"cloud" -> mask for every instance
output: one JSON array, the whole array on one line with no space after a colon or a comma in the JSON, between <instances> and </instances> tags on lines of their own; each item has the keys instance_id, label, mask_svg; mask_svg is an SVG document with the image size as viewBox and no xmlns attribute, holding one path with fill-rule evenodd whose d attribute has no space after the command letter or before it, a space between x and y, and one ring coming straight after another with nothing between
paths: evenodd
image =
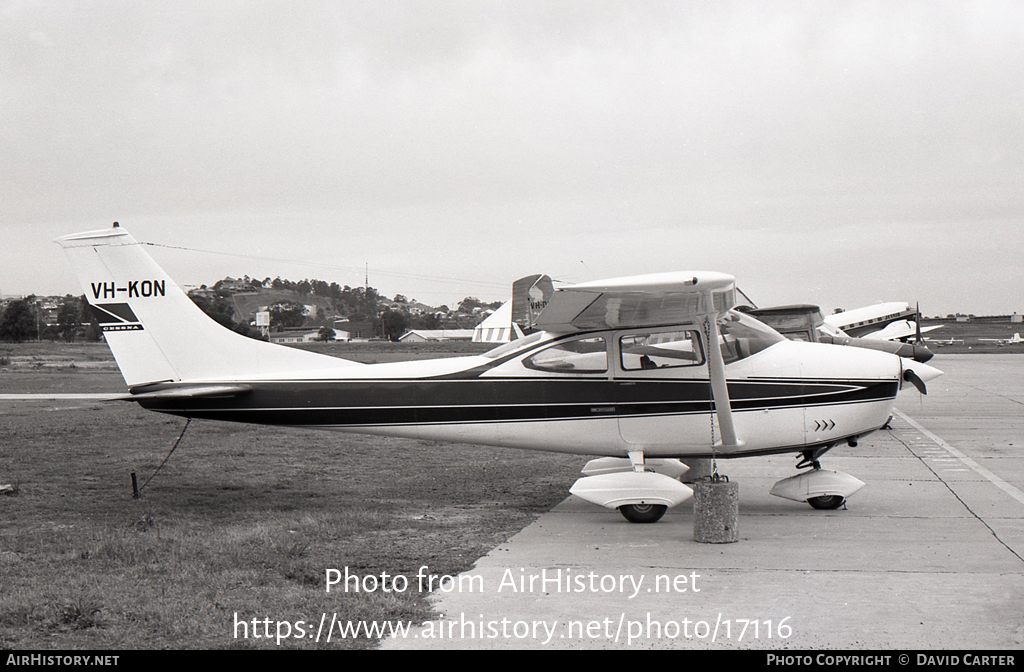
<instances>
[{"instance_id":1,"label":"cloud","mask_svg":"<svg viewBox=\"0 0 1024 672\"><path fill-rule=\"evenodd\" d=\"M737 242L752 232L771 231L788 246L818 232L859 226L869 238L879 223L1020 222L1024 99L1024 8L1017 3L787 3L571 2L274 2L251 0L219 3L8 3L0 23L0 76L3 82L0 175L10 187L0 207L0 225L59 223L65 228L96 221L253 221L253 235L269 235L284 222L392 220L395 237L413 239L424 221L446 245L478 239L482 248L500 246L509 225L532 236L581 241L595 229L650 250L672 229L724 229ZM660 250L653 260L663 267L677 258Z\"/></svg>"}]
</instances>

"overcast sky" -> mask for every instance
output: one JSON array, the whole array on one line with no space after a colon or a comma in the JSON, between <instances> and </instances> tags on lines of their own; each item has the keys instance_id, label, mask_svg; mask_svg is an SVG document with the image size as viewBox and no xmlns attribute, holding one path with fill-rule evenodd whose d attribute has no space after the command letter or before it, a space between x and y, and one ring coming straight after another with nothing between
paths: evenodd
<instances>
[{"instance_id":1,"label":"overcast sky","mask_svg":"<svg viewBox=\"0 0 1024 672\"><path fill-rule=\"evenodd\" d=\"M923 313L1024 313L1024 2L658 2L433 0L117 2L0 0L0 293L82 293L53 237L119 222L139 240L245 256L150 248L179 284L211 283L227 275L319 279L360 286L367 263L372 286L437 305L470 296L506 300L513 279L536 272L576 281L672 270L712 270L730 273L757 304L817 303L827 311L892 300L920 301Z\"/></svg>"}]
</instances>

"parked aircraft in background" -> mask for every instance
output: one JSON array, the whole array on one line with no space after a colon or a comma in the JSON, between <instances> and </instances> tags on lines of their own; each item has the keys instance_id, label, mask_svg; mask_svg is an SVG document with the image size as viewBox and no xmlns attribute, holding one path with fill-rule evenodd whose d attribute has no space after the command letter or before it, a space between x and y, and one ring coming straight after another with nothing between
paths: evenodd
<instances>
[{"instance_id":1,"label":"parked aircraft in background","mask_svg":"<svg viewBox=\"0 0 1024 672\"><path fill-rule=\"evenodd\" d=\"M1024 338L1021 337L1018 331L1012 337L1003 339L987 338L979 338L978 341L983 342L993 342L1000 346L1014 344L1019 344L1024 343Z\"/></svg>"},{"instance_id":2,"label":"parked aircraft in background","mask_svg":"<svg viewBox=\"0 0 1024 672\"><path fill-rule=\"evenodd\" d=\"M940 328L942 325L919 328L920 320L920 309L912 309L907 302L889 302L871 305L851 310L834 313L823 318L824 324L851 337L868 338L888 340L905 340L911 338L920 339L920 335L929 331Z\"/></svg>"},{"instance_id":3,"label":"parked aircraft in background","mask_svg":"<svg viewBox=\"0 0 1024 672\"><path fill-rule=\"evenodd\" d=\"M516 291L525 292L530 334L482 355L395 363L365 364L242 337L208 318L123 228L115 227L60 238L130 391L123 398L155 411L192 418L280 425L601 456L591 461L571 491L589 501L618 510L631 522L652 522L693 493L675 478L687 468L679 458L730 458L795 452L806 470L776 484L773 493L823 508L836 508L864 484L854 477L820 468L820 457L839 444L852 444L887 423L898 391L909 382L923 391L926 381L942 373L935 368L887 352L789 340L753 317L737 311L734 277L714 272L672 272L553 287L539 275L522 281Z\"/></svg>"},{"instance_id":4,"label":"parked aircraft in background","mask_svg":"<svg viewBox=\"0 0 1024 672\"><path fill-rule=\"evenodd\" d=\"M924 341L927 345L931 345L939 347L961 344L964 344L964 339L951 338L947 339L937 339L925 338Z\"/></svg>"},{"instance_id":5,"label":"parked aircraft in background","mask_svg":"<svg viewBox=\"0 0 1024 672\"><path fill-rule=\"evenodd\" d=\"M797 305L762 308L743 307L739 309L756 317L792 340L797 340L857 347L878 350L909 358L922 363L931 359L933 355L920 341L916 343L906 343L882 338L852 337L824 321L819 306L802 304Z\"/></svg>"}]
</instances>

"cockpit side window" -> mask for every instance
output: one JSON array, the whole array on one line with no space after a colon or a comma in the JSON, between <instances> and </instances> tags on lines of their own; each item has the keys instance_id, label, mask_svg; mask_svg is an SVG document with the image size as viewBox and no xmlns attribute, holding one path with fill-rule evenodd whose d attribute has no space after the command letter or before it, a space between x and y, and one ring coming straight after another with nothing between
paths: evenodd
<instances>
[{"instance_id":1,"label":"cockpit side window","mask_svg":"<svg viewBox=\"0 0 1024 672\"><path fill-rule=\"evenodd\" d=\"M562 342L546 348L523 360L523 365L532 369L551 372L595 374L608 372L607 344L604 337L588 337Z\"/></svg>"},{"instance_id":2,"label":"cockpit side window","mask_svg":"<svg viewBox=\"0 0 1024 672\"><path fill-rule=\"evenodd\" d=\"M700 340L696 331L671 331L669 332L647 332L625 335L620 338L620 364L624 371L647 370L702 365L705 361L700 345Z\"/></svg>"}]
</instances>

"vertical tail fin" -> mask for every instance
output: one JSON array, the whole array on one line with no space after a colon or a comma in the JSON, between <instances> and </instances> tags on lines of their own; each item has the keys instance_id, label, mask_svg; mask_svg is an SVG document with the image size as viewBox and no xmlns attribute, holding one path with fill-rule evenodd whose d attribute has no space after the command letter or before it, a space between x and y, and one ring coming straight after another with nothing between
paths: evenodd
<instances>
[{"instance_id":1,"label":"vertical tail fin","mask_svg":"<svg viewBox=\"0 0 1024 672\"><path fill-rule=\"evenodd\" d=\"M511 322L518 326L523 333L533 332L537 317L554 293L553 283L549 275L535 274L516 280L513 284L511 306Z\"/></svg>"},{"instance_id":2,"label":"vertical tail fin","mask_svg":"<svg viewBox=\"0 0 1024 672\"><path fill-rule=\"evenodd\" d=\"M55 241L64 248L128 387L166 381L229 380L264 377L289 373L300 374L354 364L345 360L250 339L225 328L206 316L126 231L115 224L114 228L65 236Z\"/></svg>"}]
</instances>

